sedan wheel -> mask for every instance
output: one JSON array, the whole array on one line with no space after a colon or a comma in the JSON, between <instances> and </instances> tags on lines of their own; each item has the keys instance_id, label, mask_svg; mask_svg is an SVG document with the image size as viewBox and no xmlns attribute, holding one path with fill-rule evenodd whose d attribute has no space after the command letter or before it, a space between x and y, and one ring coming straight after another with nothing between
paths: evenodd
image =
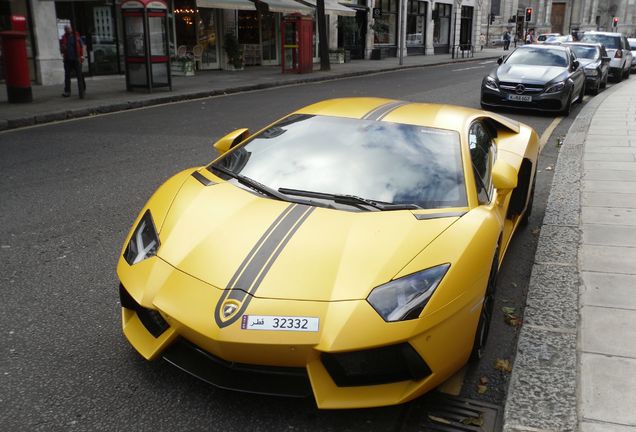
<instances>
[{"instance_id":1,"label":"sedan wheel","mask_svg":"<svg viewBox=\"0 0 636 432\"><path fill-rule=\"evenodd\" d=\"M487 340L494 307L496 282L498 263L498 251L497 249L491 268L489 278L478 324L476 332L473 346L470 357L471 362L477 361L483 357L485 347Z\"/></svg>"},{"instance_id":2,"label":"sedan wheel","mask_svg":"<svg viewBox=\"0 0 636 432\"><path fill-rule=\"evenodd\" d=\"M581 88L581 90L578 96L577 103L581 104L583 101L583 100L585 93L586 87L584 82Z\"/></svg>"},{"instance_id":3,"label":"sedan wheel","mask_svg":"<svg viewBox=\"0 0 636 432\"><path fill-rule=\"evenodd\" d=\"M615 73L614 78L614 82L616 83L620 83L623 79L623 74L621 70L621 73Z\"/></svg>"},{"instance_id":4,"label":"sedan wheel","mask_svg":"<svg viewBox=\"0 0 636 432\"><path fill-rule=\"evenodd\" d=\"M570 113L571 110L572 100L573 99L572 90L569 95L568 100L565 107L563 109L560 114L564 117L568 117Z\"/></svg>"}]
</instances>

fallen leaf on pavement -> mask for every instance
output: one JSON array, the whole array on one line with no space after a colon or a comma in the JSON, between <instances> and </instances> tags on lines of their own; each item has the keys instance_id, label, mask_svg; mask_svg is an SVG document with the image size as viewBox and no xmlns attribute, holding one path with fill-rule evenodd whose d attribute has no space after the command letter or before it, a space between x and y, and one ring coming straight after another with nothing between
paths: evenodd
<instances>
[{"instance_id":1,"label":"fallen leaf on pavement","mask_svg":"<svg viewBox=\"0 0 636 432\"><path fill-rule=\"evenodd\" d=\"M480 384L485 385L489 383L489 381L488 377L484 376L482 376L479 381L480 381Z\"/></svg>"},{"instance_id":2,"label":"fallen leaf on pavement","mask_svg":"<svg viewBox=\"0 0 636 432\"><path fill-rule=\"evenodd\" d=\"M536 236L540 234L540 228L536 227L538 228L533 229L532 232L533 235Z\"/></svg>"},{"instance_id":3,"label":"fallen leaf on pavement","mask_svg":"<svg viewBox=\"0 0 636 432\"><path fill-rule=\"evenodd\" d=\"M497 359L495 364L495 368L503 372L510 373L512 370L511 364L510 364L509 360L503 359Z\"/></svg>"},{"instance_id":4,"label":"fallen leaf on pavement","mask_svg":"<svg viewBox=\"0 0 636 432\"><path fill-rule=\"evenodd\" d=\"M487 392L488 388L486 385L478 385L477 388L477 390L479 394L483 394Z\"/></svg>"},{"instance_id":5,"label":"fallen leaf on pavement","mask_svg":"<svg viewBox=\"0 0 636 432\"><path fill-rule=\"evenodd\" d=\"M547 171L552 171L553 169L553 167L551 166L549 166L544 169Z\"/></svg>"},{"instance_id":6,"label":"fallen leaf on pavement","mask_svg":"<svg viewBox=\"0 0 636 432\"><path fill-rule=\"evenodd\" d=\"M509 325L516 327L520 326L522 322L521 318L516 314L516 309L512 307L503 307L502 310L504 314L504 321Z\"/></svg>"},{"instance_id":7,"label":"fallen leaf on pavement","mask_svg":"<svg viewBox=\"0 0 636 432\"><path fill-rule=\"evenodd\" d=\"M482 426L484 422L482 417L480 416L478 417L471 417L465 418L460 422L465 425Z\"/></svg>"}]
</instances>

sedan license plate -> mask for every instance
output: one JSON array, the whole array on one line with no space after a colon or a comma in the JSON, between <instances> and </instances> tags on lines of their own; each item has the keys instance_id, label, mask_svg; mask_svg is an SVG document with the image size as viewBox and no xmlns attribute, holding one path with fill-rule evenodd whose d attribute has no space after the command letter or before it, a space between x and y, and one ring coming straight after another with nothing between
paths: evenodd
<instances>
[{"instance_id":1,"label":"sedan license plate","mask_svg":"<svg viewBox=\"0 0 636 432\"><path fill-rule=\"evenodd\" d=\"M532 102L532 96L523 95L509 94L508 96L508 100L515 101L528 102Z\"/></svg>"},{"instance_id":2,"label":"sedan license plate","mask_svg":"<svg viewBox=\"0 0 636 432\"><path fill-rule=\"evenodd\" d=\"M241 329L254 330L287 331L312 332L318 332L319 328L319 318L315 317L281 316L242 315Z\"/></svg>"}]
</instances>

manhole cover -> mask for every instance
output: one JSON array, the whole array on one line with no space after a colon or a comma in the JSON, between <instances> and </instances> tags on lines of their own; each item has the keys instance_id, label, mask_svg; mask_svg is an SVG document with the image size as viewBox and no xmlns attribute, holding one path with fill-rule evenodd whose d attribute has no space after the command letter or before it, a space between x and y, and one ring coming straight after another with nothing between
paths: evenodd
<instances>
[{"instance_id":1,"label":"manhole cover","mask_svg":"<svg viewBox=\"0 0 636 432\"><path fill-rule=\"evenodd\" d=\"M439 431L448 432L494 432L499 430L498 426L500 410L498 406L484 402L437 393L432 393L417 401L410 407L410 411L403 426L402 431L427 431L435 432Z\"/></svg>"}]
</instances>

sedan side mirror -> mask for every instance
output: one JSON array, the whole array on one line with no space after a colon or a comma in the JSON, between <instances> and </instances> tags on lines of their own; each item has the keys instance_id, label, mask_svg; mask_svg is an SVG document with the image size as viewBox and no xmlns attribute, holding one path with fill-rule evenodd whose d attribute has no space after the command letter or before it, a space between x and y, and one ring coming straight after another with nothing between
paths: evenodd
<instances>
[{"instance_id":1,"label":"sedan side mirror","mask_svg":"<svg viewBox=\"0 0 636 432\"><path fill-rule=\"evenodd\" d=\"M236 145L248 138L250 134L249 129L245 128L241 128L229 133L217 141L213 146L222 154L226 152Z\"/></svg>"},{"instance_id":2,"label":"sedan side mirror","mask_svg":"<svg viewBox=\"0 0 636 432\"><path fill-rule=\"evenodd\" d=\"M498 159L494 165L492 175L493 185L497 190L498 198L497 200L500 205L503 200L517 185L518 178L517 171L507 162L502 159Z\"/></svg>"},{"instance_id":3,"label":"sedan side mirror","mask_svg":"<svg viewBox=\"0 0 636 432\"><path fill-rule=\"evenodd\" d=\"M579 68L580 64L578 60L574 60L572 63L573 70L575 70Z\"/></svg>"},{"instance_id":4,"label":"sedan side mirror","mask_svg":"<svg viewBox=\"0 0 636 432\"><path fill-rule=\"evenodd\" d=\"M505 57L504 56L500 56L497 60L497 64L500 65L504 62Z\"/></svg>"}]
</instances>

